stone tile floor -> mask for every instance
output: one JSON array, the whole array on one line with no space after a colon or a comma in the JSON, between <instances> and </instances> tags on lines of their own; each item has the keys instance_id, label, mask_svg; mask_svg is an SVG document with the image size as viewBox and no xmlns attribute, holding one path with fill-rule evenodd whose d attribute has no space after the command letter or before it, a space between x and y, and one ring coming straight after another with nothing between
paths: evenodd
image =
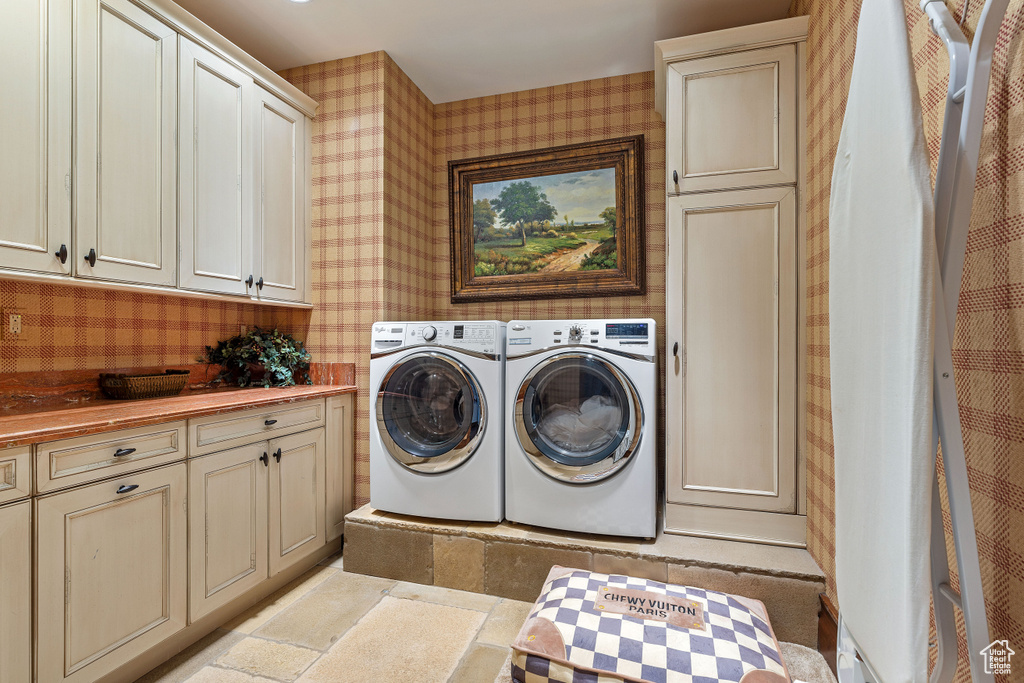
<instances>
[{"instance_id":1,"label":"stone tile floor","mask_svg":"<svg viewBox=\"0 0 1024 683\"><path fill-rule=\"evenodd\" d=\"M415 683L477 683L494 681L505 663L509 644L528 615L531 603L344 572L340 555L331 558L139 679L139 683L270 683L274 681L312 683L383 683L389 681Z\"/></svg>"}]
</instances>

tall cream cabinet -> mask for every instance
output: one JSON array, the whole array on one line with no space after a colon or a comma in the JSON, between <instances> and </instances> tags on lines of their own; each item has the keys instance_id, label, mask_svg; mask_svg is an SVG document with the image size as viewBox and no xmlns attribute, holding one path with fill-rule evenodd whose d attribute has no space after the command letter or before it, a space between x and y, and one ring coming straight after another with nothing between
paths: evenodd
<instances>
[{"instance_id":1,"label":"tall cream cabinet","mask_svg":"<svg viewBox=\"0 0 1024 683\"><path fill-rule=\"evenodd\" d=\"M666 122L667 252L666 362L666 453L665 530L669 532L797 546L806 545L805 484L802 449L803 297L803 194L804 47L808 18L801 17L656 43L658 104Z\"/></svg>"},{"instance_id":2,"label":"tall cream cabinet","mask_svg":"<svg viewBox=\"0 0 1024 683\"><path fill-rule=\"evenodd\" d=\"M0 269L65 276L71 272L71 124L71 0L4 0L0 28L0 94L0 225Z\"/></svg>"},{"instance_id":3,"label":"tall cream cabinet","mask_svg":"<svg viewBox=\"0 0 1024 683\"><path fill-rule=\"evenodd\" d=\"M32 529L31 501L23 501L0 506L0 578L0 647L0 681L32 681L32 636L30 626L32 619Z\"/></svg>"},{"instance_id":4,"label":"tall cream cabinet","mask_svg":"<svg viewBox=\"0 0 1024 683\"><path fill-rule=\"evenodd\" d=\"M8 67L0 77L0 89L13 95L0 102L0 277L6 278L307 307L311 304L310 141L315 102L169 0L10 0L0 23L0 53ZM280 120L266 122L267 101ZM257 193L256 182L263 182L269 191Z\"/></svg>"}]
</instances>

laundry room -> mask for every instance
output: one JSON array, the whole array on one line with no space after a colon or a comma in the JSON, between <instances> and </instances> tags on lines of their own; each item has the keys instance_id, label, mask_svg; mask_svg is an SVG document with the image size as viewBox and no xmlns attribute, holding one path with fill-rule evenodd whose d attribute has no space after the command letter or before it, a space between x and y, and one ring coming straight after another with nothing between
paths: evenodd
<instances>
[{"instance_id":1,"label":"laundry room","mask_svg":"<svg viewBox=\"0 0 1024 683\"><path fill-rule=\"evenodd\" d=\"M1013 651L1024 644L1024 388L1022 142L1024 138L1024 0L580 0L506 3L310 0L6 0L0 28L0 179L0 683L332 681L473 683L555 681L925 681L1015 681Z\"/></svg>"}]
</instances>

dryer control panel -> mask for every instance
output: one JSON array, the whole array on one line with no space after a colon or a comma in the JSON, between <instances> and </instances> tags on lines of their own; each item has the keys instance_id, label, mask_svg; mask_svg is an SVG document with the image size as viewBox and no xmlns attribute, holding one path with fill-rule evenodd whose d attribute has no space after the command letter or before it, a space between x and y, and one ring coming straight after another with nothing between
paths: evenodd
<instances>
[{"instance_id":1,"label":"dryer control panel","mask_svg":"<svg viewBox=\"0 0 1024 683\"><path fill-rule=\"evenodd\" d=\"M654 355L656 322L650 319L598 320L538 321L511 321L507 328L508 338L507 342L508 354L512 356L522 355L530 351L560 346L583 346L610 349L616 349L644 355Z\"/></svg>"}]
</instances>

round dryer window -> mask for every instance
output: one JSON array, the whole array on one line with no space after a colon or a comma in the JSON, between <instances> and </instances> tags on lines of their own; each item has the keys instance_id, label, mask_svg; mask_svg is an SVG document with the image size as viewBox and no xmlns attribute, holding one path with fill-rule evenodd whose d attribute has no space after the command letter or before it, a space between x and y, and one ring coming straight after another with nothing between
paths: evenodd
<instances>
[{"instance_id":1,"label":"round dryer window","mask_svg":"<svg viewBox=\"0 0 1024 683\"><path fill-rule=\"evenodd\" d=\"M520 386L515 407L515 422L518 440L536 467L553 478L575 484L592 483L613 475L627 465L640 442L643 426L643 409L633 384L615 365L591 353L566 352L548 358L531 370Z\"/></svg>"},{"instance_id":2,"label":"round dryer window","mask_svg":"<svg viewBox=\"0 0 1024 683\"><path fill-rule=\"evenodd\" d=\"M479 386L474 376L458 361L444 354L428 352L411 356L392 367L383 380L376 400L376 416L380 437L391 456L399 463L412 470L425 473L442 473L457 467L471 457L482 438L486 409Z\"/></svg>"}]
</instances>

